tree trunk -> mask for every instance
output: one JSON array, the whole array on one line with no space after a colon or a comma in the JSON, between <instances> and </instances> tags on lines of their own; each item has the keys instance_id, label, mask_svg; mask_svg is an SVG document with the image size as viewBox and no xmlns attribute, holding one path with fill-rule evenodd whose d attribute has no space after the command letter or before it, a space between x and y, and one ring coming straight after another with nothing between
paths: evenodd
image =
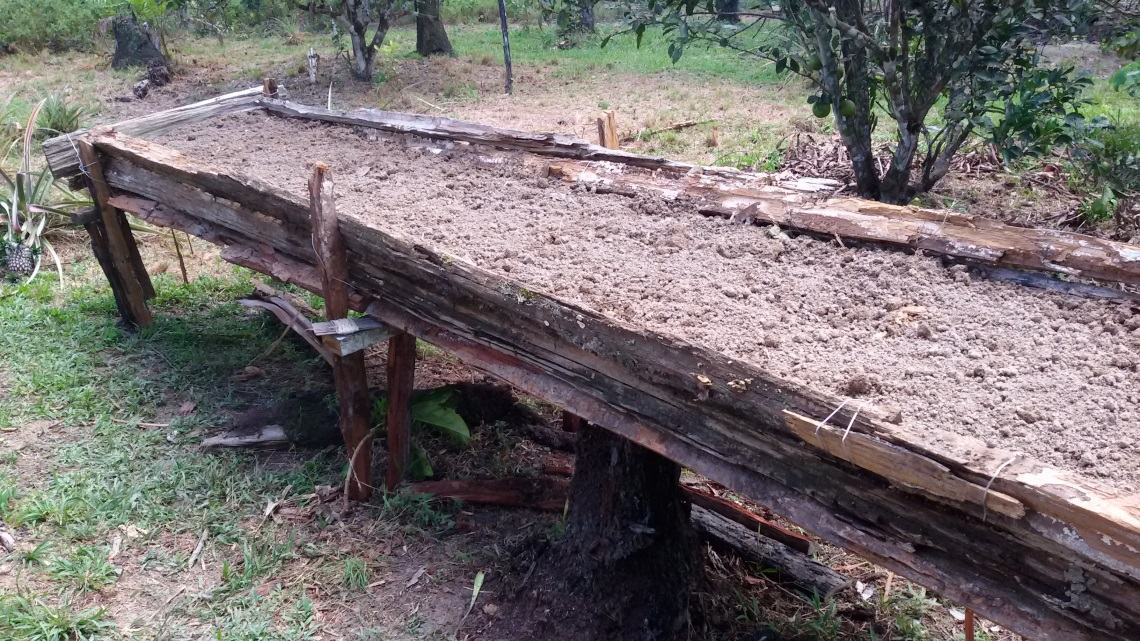
<instances>
[{"instance_id":1,"label":"tree trunk","mask_svg":"<svg viewBox=\"0 0 1140 641\"><path fill-rule=\"evenodd\" d=\"M715 0L716 19L723 22L734 23L739 23L740 19L739 15L740 9L740 4L739 0Z\"/></svg>"},{"instance_id":2,"label":"tree trunk","mask_svg":"<svg viewBox=\"0 0 1140 641\"><path fill-rule=\"evenodd\" d=\"M594 9L594 0L579 0L579 14L578 18L577 31L585 33L595 33L596 27Z\"/></svg>"},{"instance_id":3,"label":"tree trunk","mask_svg":"<svg viewBox=\"0 0 1140 641\"><path fill-rule=\"evenodd\" d=\"M116 16L112 22L112 30L115 41L115 48L111 64L113 69L122 69L135 66L149 66L152 62L167 66L167 61L161 50L161 41L157 33L148 25L139 22L134 13Z\"/></svg>"},{"instance_id":4,"label":"tree trunk","mask_svg":"<svg viewBox=\"0 0 1140 641\"><path fill-rule=\"evenodd\" d=\"M899 132L899 138L889 167L882 181L880 188L880 200L887 203L903 205L908 204L914 195L909 184L912 163L919 143L920 133L922 125L918 123L900 123Z\"/></svg>"},{"instance_id":5,"label":"tree trunk","mask_svg":"<svg viewBox=\"0 0 1140 641\"><path fill-rule=\"evenodd\" d=\"M514 598L506 599L490 638L542 638L557 641L588 641L618 639L629 641L664 641L683 638L687 628L689 594L700 565L699 546L690 522L690 508L679 488L680 465L596 426L587 426L579 435L576 471L571 483L570 505L565 534L534 562L538 568Z\"/></svg>"},{"instance_id":6,"label":"tree trunk","mask_svg":"<svg viewBox=\"0 0 1140 641\"><path fill-rule=\"evenodd\" d=\"M416 16L416 51L423 56L438 54L452 55L453 50L440 15L440 0L416 0L415 6Z\"/></svg>"}]
</instances>

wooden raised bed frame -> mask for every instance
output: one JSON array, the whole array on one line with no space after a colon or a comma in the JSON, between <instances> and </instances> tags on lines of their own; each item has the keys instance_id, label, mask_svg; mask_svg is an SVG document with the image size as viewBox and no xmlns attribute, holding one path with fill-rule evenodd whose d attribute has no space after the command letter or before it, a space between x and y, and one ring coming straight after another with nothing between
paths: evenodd
<instances>
[{"instance_id":1,"label":"wooden raised bed frame","mask_svg":"<svg viewBox=\"0 0 1140 641\"><path fill-rule=\"evenodd\" d=\"M838 407L839 400L771 376L758 368L676 339L630 326L344 217L338 223L348 255L348 304L584 419L627 437L749 497L823 538L896 572L1029 638L1047 640L1140 639L1140 497L1117 495L1092 481L963 436L887 423L875 410L840 411L830 425L852 426L851 433L817 423ZM227 175L179 152L133 137L218 115L250 110L484 145L489 149L553 158L550 174L611 189L669 189L703 193L711 203L706 213L738 213L817 233L913 247L996 266L1097 277L1111 283L1140 283L1140 257L1135 247L1068 233L1016 230L983 219L847 200L819 202L818 183L779 185L763 175L698 167L604 148L555 134L529 134L439 118L372 111L341 113L279 101L254 89L48 141L44 150L56 178L89 177L106 225L116 225L116 208L222 245L224 259L319 293L323 290L311 239L309 201L246 176ZM99 256L113 284L136 279L119 308L135 315L147 291L132 256ZM611 162L640 169L629 176L605 177ZM1131 295L1110 284L1089 290L1112 297ZM98 163L78 159L88 144Z\"/></svg>"}]
</instances>

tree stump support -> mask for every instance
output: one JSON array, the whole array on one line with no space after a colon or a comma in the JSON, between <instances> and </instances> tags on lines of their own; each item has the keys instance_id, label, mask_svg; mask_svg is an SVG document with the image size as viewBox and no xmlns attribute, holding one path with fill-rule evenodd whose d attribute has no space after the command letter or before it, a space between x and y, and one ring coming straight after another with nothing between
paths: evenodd
<instances>
[{"instance_id":1,"label":"tree stump support","mask_svg":"<svg viewBox=\"0 0 1140 641\"><path fill-rule=\"evenodd\" d=\"M405 332L397 332L389 338L388 360L386 369L388 389L387 429L389 458L386 474L386 486L389 491L395 490L403 480L409 464L411 443L410 438L411 421L410 403L414 385L414 374L416 358L416 340L414 336Z\"/></svg>"},{"instance_id":2,"label":"tree stump support","mask_svg":"<svg viewBox=\"0 0 1140 641\"><path fill-rule=\"evenodd\" d=\"M155 296L152 283L124 213L110 204L110 189L104 177L100 156L89 142L80 140L76 142L82 169L89 192L95 204L98 215L85 222L84 226L90 235L93 251L110 284L119 313L124 323L138 327L145 327L154 320L145 300Z\"/></svg>"},{"instance_id":3,"label":"tree stump support","mask_svg":"<svg viewBox=\"0 0 1140 641\"><path fill-rule=\"evenodd\" d=\"M563 431L571 433L577 433L589 425L587 421L579 416L564 410L562 414L562 427Z\"/></svg>"},{"instance_id":4,"label":"tree stump support","mask_svg":"<svg viewBox=\"0 0 1140 641\"><path fill-rule=\"evenodd\" d=\"M345 483L345 495L348 500L362 501L369 498L373 489L372 480L372 455L371 406L363 351L358 351L345 356L334 355L332 359L335 387L338 400L339 427L349 456L349 469ZM346 318L349 310L348 267L347 254L338 226L331 173L327 165L316 163L309 181L310 204L313 244L321 277L326 317L330 320Z\"/></svg>"}]
</instances>

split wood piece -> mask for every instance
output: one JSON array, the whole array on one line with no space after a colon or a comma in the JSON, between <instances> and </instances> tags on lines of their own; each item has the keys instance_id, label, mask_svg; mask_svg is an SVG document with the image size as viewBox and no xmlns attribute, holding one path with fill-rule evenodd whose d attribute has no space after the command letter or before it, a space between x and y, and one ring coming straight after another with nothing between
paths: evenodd
<instances>
[{"instance_id":1,"label":"split wood piece","mask_svg":"<svg viewBox=\"0 0 1140 641\"><path fill-rule=\"evenodd\" d=\"M682 173L695 170L710 174L733 176L746 175L733 168L707 167L614 149L608 149L566 134L550 133L536 133L500 128L448 118L369 109L361 109L350 112L338 111L286 101L260 98L258 103L269 112L280 116L365 127L398 134L409 134L439 140L450 140L481 144L499 148L526 151L534 154L564 158L606 161L653 169L670 169Z\"/></svg>"},{"instance_id":2,"label":"split wood piece","mask_svg":"<svg viewBox=\"0 0 1140 641\"><path fill-rule=\"evenodd\" d=\"M1086 479L1019 457L969 438L932 428L884 423L873 409L839 412L835 421L946 466L956 476L1021 501L1028 509L1021 520L990 512L984 521L982 503L938 502L803 443L785 423L784 408L809 418L827 416L839 401L775 377L758 368L676 339L620 324L590 310L526 289L528 297L517 296L525 286L345 217L340 227L349 251L353 287L364 296L385 300L368 312L383 322L422 338L514 386L650 448L766 506L823 538L926 586L1025 636L1053 640L1140 636L1140 521L1137 497L1119 496ZM259 209L254 203L306 212L308 203L286 194L257 192L256 182L235 176L222 181L215 170L180 156L176 167L161 161L172 152L113 138L99 149L126 162L145 163L239 208ZM269 272L311 270L304 262L249 242L226 249Z\"/></svg>"},{"instance_id":3,"label":"split wood piece","mask_svg":"<svg viewBox=\"0 0 1140 641\"><path fill-rule=\"evenodd\" d=\"M347 356L333 358L334 379L338 400L340 428L349 457L349 472L345 484L348 500L363 501L369 497L373 488L371 469L371 404L369 396L364 356L360 352ZM317 255L327 318L333 319L345 317L349 312L348 265L344 243L338 224L331 173L325 164L316 163L309 181L310 207L312 219L312 241Z\"/></svg>"},{"instance_id":4,"label":"split wood piece","mask_svg":"<svg viewBox=\"0 0 1140 641\"><path fill-rule=\"evenodd\" d=\"M526 477L483 480L449 480L416 482L408 485L409 491L445 498L459 500L468 503L532 509L551 512L562 512L565 508L569 493L569 480L548 477L528 478Z\"/></svg>"},{"instance_id":5,"label":"split wood piece","mask_svg":"<svg viewBox=\"0 0 1140 641\"><path fill-rule=\"evenodd\" d=\"M664 133L674 131L681 131L685 129L700 125L714 123L716 119L708 119L704 120L688 120L679 122L657 129L650 130L644 129L621 138L623 142L633 142L643 140Z\"/></svg>"},{"instance_id":6,"label":"split wood piece","mask_svg":"<svg viewBox=\"0 0 1140 641\"><path fill-rule=\"evenodd\" d=\"M946 466L899 447L885 443L873 436L855 432L847 433L844 429L823 424L785 409L786 425L802 440L838 458L851 462L860 468L876 473L893 483L922 492L937 500L948 499L957 503L978 503L984 505L986 511L1016 519L1024 517L1026 513L1025 507L1020 501L1001 493L965 480L951 473Z\"/></svg>"},{"instance_id":7,"label":"split wood piece","mask_svg":"<svg viewBox=\"0 0 1140 641\"><path fill-rule=\"evenodd\" d=\"M311 333L316 336L326 348L337 355L342 356L361 351L388 339L391 334L390 330L386 325L368 317L363 318L341 319L312 324Z\"/></svg>"},{"instance_id":8,"label":"split wood piece","mask_svg":"<svg viewBox=\"0 0 1140 641\"><path fill-rule=\"evenodd\" d=\"M725 499L682 485L681 489L686 497L693 505L716 513L746 528L750 531L776 541L803 554L814 554L815 547L809 538L791 531L777 524L762 518L743 507Z\"/></svg>"},{"instance_id":9,"label":"split wood piece","mask_svg":"<svg viewBox=\"0 0 1140 641\"><path fill-rule=\"evenodd\" d=\"M768 537L763 532L759 535L740 524L713 511L694 505L691 514L693 526L710 545L718 551L732 553L767 570L776 570L777 574L773 579L781 583L789 583L798 590L810 596L815 595L824 600L837 594L849 585L848 580L836 571L804 554Z\"/></svg>"},{"instance_id":10,"label":"split wood piece","mask_svg":"<svg viewBox=\"0 0 1140 641\"><path fill-rule=\"evenodd\" d=\"M108 129L135 136L142 136L158 133L183 124L198 122L214 117L257 108L262 88L253 87L183 106L122 121L106 127L98 128L92 131L104 131ZM77 150L78 140L89 134L87 129L47 139L42 146L45 158L54 177L61 180L81 175L81 166Z\"/></svg>"},{"instance_id":11,"label":"split wood piece","mask_svg":"<svg viewBox=\"0 0 1140 641\"><path fill-rule=\"evenodd\" d=\"M396 489L403 480L410 460L411 444L411 420L410 404L414 386L414 376L416 357L416 336L400 331L393 334L389 339L387 367L388 399L387 432L389 459L386 475L386 484L389 491Z\"/></svg>"},{"instance_id":12,"label":"split wood piece","mask_svg":"<svg viewBox=\"0 0 1140 641\"><path fill-rule=\"evenodd\" d=\"M112 289L123 321L142 328L151 324L152 316L146 302L147 298L154 297L154 291L124 213L109 203L110 190L105 179L99 155L88 141L80 141L77 147L84 166L89 192L100 214L100 220L94 224L102 228L91 236L93 246L102 245L95 252L97 256L104 256L99 261L104 270Z\"/></svg>"},{"instance_id":13,"label":"split wood piece","mask_svg":"<svg viewBox=\"0 0 1140 641\"><path fill-rule=\"evenodd\" d=\"M831 199L819 203L771 188L735 187L724 182L711 185L641 174L615 173L601 166L562 162L550 165L549 173L569 181L605 186L618 192L635 193L641 189L670 197L683 193L709 200L702 213L781 227L819 235L896 246L994 265L1130 284L1140 284L1140 247L1067 231L1015 227L979 216L888 204L849 198Z\"/></svg>"},{"instance_id":14,"label":"split wood piece","mask_svg":"<svg viewBox=\"0 0 1140 641\"><path fill-rule=\"evenodd\" d=\"M335 366L334 354L318 339L312 333L313 323L289 301L277 295L269 295L257 294L237 300L239 304L251 308L258 308L266 310L273 314L279 321L303 339L329 364Z\"/></svg>"},{"instance_id":15,"label":"split wood piece","mask_svg":"<svg viewBox=\"0 0 1140 641\"><path fill-rule=\"evenodd\" d=\"M597 127L599 144L604 147L610 149L618 149L620 145L616 124L616 117L613 110L607 110L602 117L597 118Z\"/></svg>"},{"instance_id":16,"label":"split wood piece","mask_svg":"<svg viewBox=\"0 0 1140 641\"><path fill-rule=\"evenodd\" d=\"M274 98L278 97L278 84L275 78L267 77L263 79L261 95L265 97Z\"/></svg>"}]
</instances>

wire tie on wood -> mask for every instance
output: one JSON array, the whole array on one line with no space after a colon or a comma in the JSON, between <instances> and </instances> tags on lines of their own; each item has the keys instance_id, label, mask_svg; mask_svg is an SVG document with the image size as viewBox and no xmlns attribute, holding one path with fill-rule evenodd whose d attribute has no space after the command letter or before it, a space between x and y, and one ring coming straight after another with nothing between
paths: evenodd
<instances>
[{"instance_id":1,"label":"wire tie on wood","mask_svg":"<svg viewBox=\"0 0 1140 641\"><path fill-rule=\"evenodd\" d=\"M984 488L983 501L983 523L985 523L988 515L988 498L991 487L996 478L1004 469L1015 461L1020 456L1016 454L1000 465L990 478Z\"/></svg>"},{"instance_id":2,"label":"wire tie on wood","mask_svg":"<svg viewBox=\"0 0 1140 641\"><path fill-rule=\"evenodd\" d=\"M858 415L861 410L865 406L865 402L859 404L855 409L851 416L845 431L841 439L841 443L845 443L846 439L850 433Z\"/></svg>"},{"instance_id":3,"label":"wire tie on wood","mask_svg":"<svg viewBox=\"0 0 1140 641\"><path fill-rule=\"evenodd\" d=\"M815 431L815 435L818 436L820 429L826 425L847 403L850 399L845 398L839 405L836 409L831 412L823 421L818 423Z\"/></svg>"}]
</instances>

